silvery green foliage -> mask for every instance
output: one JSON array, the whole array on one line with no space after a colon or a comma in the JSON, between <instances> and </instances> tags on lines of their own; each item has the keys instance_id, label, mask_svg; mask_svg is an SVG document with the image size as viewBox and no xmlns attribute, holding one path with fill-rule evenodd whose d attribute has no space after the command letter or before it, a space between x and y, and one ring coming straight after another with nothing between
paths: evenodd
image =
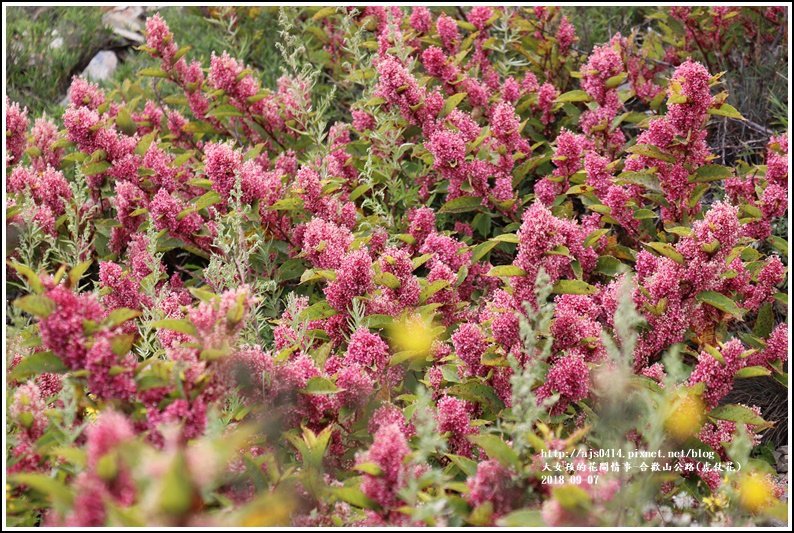
<instances>
[{"instance_id":1,"label":"silvery green foliage","mask_svg":"<svg viewBox=\"0 0 794 533\"><path fill-rule=\"evenodd\" d=\"M529 448L530 444L526 435L532 431L535 423L547 410L547 406L553 405L558 399L558 394L552 395L539 405L533 390L542 379L544 374L544 364L551 355L551 340L546 337L553 317L554 305L548 301L553 289L548 276L541 268L535 282L538 308L534 309L529 303L525 303L526 314L519 314L520 333L525 352L528 356L528 363L522 366L511 353L508 357L513 373L511 378L512 394L512 402L511 417L514 422L511 433L514 447L519 453Z\"/></svg>"}]
</instances>

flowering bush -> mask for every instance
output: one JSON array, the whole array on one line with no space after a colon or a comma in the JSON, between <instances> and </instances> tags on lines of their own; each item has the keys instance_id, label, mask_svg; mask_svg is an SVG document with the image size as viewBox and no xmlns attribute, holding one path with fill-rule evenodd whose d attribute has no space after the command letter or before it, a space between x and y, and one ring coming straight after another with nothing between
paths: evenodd
<instances>
[{"instance_id":1,"label":"flowering bush","mask_svg":"<svg viewBox=\"0 0 794 533\"><path fill-rule=\"evenodd\" d=\"M255 70L222 51L202 65L159 15L150 16L140 53L151 56L151 66L109 91L75 77L67 109L59 119L29 117L22 103L6 102L6 224L16 240L7 262L8 317L7 518L11 524L60 526L339 525L666 525L687 519L724 526L785 519L787 485L773 474L768 436L780 420L768 419L766 405L732 403L729 396L738 382L760 378L768 386L788 388L787 272L788 136L772 135L759 153L717 153L711 121L744 119L720 88L724 75L691 57L696 48L730 45L735 23L751 29L760 41L786 31L786 10L746 8L660 10L644 34L618 35L589 51L578 49L576 28L558 7L445 9L369 7L282 9L278 36L285 71L274 87L263 86ZM587 458L588 449L613 453L664 452L655 469ZM711 467L715 461L742 465L740 469ZM555 472L555 453L569 457Z\"/></svg>"}]
</instances>

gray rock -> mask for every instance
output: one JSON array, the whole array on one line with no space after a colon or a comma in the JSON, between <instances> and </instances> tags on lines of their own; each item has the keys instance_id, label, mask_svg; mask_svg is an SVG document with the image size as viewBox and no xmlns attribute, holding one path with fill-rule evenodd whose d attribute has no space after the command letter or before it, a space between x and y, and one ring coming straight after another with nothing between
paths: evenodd
<instances>
[{"instance_id":1,"label":"gray rock","mask_svg":"<svg viewBox=\"0 0 794 533\"><path fill-rule=\"evenodd\" d=\"M143 25L140 19L143 14L143 8L139 6L127 6L125 7L114 7L107 11L103 16L103 23L108 26L128 30L134 32L139 32L143 30Z\"/></svg>"},{"instance_id":2,"label":"gray rock","mask_svg":"<svg viewBox=\"0 0 794 533\"><path fill-rule=\"evenodd\" d=\"M96 54L81 75L94 81L102 81L108 79L118 66L118 58L113 51L103 50Z\"/></svg>"},{"instance_id":3,"label":"gray rock","mask_svg":"<svg viewBox=\"0 0 794 533\"><path fill-rule=\"evenodd\" d=\"M784 445L776 449L773 453L776 463L776 469L778 473L788 473L788 445Z\"/></svg>"},{"instance_id":4,"label":"gray rock","mask_svg":"<svg viewBox=\"0 0 794 533\"><path fill-rule=\"evenodd\" d=\"M143 13L143 8L139 6L128 6L126 7L118 7L112 8L103 15L103 23L117 35L132 42L143 43L145 39L142 33L143 29L142 17Z\"/></svg>"}]
</instances>

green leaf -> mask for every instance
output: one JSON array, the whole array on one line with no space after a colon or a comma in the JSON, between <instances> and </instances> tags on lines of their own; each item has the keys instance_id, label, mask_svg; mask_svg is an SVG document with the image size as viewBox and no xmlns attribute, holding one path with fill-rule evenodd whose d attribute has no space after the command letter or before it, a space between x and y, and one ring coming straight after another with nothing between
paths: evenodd
<instances>
[{"instance_id":1,"label":"green leaf","mask_svg":"<svg viewBox=\"0 0 794 533\"><path fill-rule=\"evenodd\" d=\"M519 240L517 234L513 233L508 233L504 234L498 235L489 240L493 241L509 243L518 244Z\"/></svg>"},{"instance_id":2,"label":"green leaf","mask_svg":"<svg viewBox=\"0 0 794 533\"><path fill-rule=\"evenodd\" d=\"M310 321L322 319L335 315L338 312L330 306L326 300L322 300L303 310L298 317L300 321Z\"/></svg>"},{"instance_id":3,"label":"green leaf","mask_svg":"<svg viewBox=\"0 0 794 533\"><path fill-rule=\"evenodd\" d=\"M767 376L771 375L771 370L765 367L761 366L751 366L740 369L735 375L735 378L740 379Z\"/></svg>"},{"instance_id":4,"label":"green leaf","mask_svg":"<svg viewBox=\"0 0 794 533\"><path fill-rule=\"evenodd\" d=\"M87 270L89 269L93 262L92 260L88 260L80 263L71 269L68 275L69 282L71 287L77 288L80 280Z\"/></svg>"},{"instance_id":5,"label":"green leaf","mask_svg":"<svg viewBox=\"0 0 794 533\"><path fill-rule=\"evenodd\" d=\"M194 325L189 321L185 319L169 319L157 320L150 325L156 329L165 329L180 332L192 336L197 336L197 331Z\"/></svg>"},{"instance_id":6,"label":"green leaf","mask_svg":"<svg viewBox=\"0 0 794 533\"><path fill-rule=\"evenodd\" d=\"M337 11L337 7L325 7L320 9L313 15L312 20L316 21L321 20L330 16L334 15Z\"/></svg>"},{"instance_id":7,"label":"green leaf","mask_svg":"<svg viewBox=\"0 0 794 533\"><path fill-rule=\"evenodd\" d=\"M269 209L278 211L279 210L284 210L288 211L301 209L303 206L303 202L301 198L297 197L290 198L284 198L277 201L269 207Z\"/></svg>"},{"instance_id":8,"label":"green leaf","mask_svg":"<svg viewBox=\"0 0 794 533\"><path fill-rule=\"evenodd\" d=\"M112 166L110 162L104 161L98 161L93 163L90 163L82 167L81 172L86 176L90 176L100 174L104 172Z\"/></svg>"},{"instance_id":9,"label":"green leaf","mask_svg":"<svg viewBox=\"0 0 794 533\"><path fill-rule=\"evenodd\" d=\"M774 311L770 302L765 302L759 309L753 330L754 336L761 338L767 338L771 333L775 325Z\"/></svg>"},{"instance_id":10,"label":"green leaf","mask_svg":"<svg viewBox=\"0 0 794 533\"><path fill-rule=\"evenodd\" d=\"M478 262L486 255L495 247L500 243L493 240L489 240L481 243L474 247L472 251L472 262Z\"/></svg>"},{"instance_id":11,"label":"green leaf","mask_svg":"<svg viewBox=\"0 0 794 533\"><path fill-rule=\"evenodd\" d=\"M641 172L625 171L616 176L615 183L622 185L639 185L651 191L659 193L662 192L661 186L658 178L655 174L647 172Z\"/></svg>"},{"instance_id":12,"label":"green leaf","mask_svg":"<svg viewBox=\"0 0 794 533\"><path fill-rule=\"evenodd\" d=\"M684 259L683 255L678 252L675 247L668 243L658 242L651 242L644 245L648 247L660 254L671 259L676 262L680 264L684 264Z\"/></svg>"},{"instance_id":13,"label":"green leaf","mask_svg":"<svg viewBox=\"0 0 794 533\"><path fill-rule=\"evenodd\" d=\"M553 497L565 510L575 512L577 511L582 512L588 510L591 504L590 497L586 491L580 487L570 484L561 486L555 487L552 490Z\"/></svg>"},{"instance_id":14,"label":"green leaf","mask_svg":"<svg viewBox=\"0 0 794 533\"><path fill-rule=\"evenodd\" d=\"M553 285L553 294L575 294L586 295L595 294L598 290L596 287L580 280L559 280Z\"/></svg>"},{"instance_id":15,"label":"green leaf","mask_svg":"<svg viewBox=\"0 0 794 533\"><path fill-rule=\"evenodd\" d=\"M768 238L768 240L776 250L780 252L784 256L788 256L788 241L778 236L773 235Z\"/></svg>"},{"instance_id":16,"label":"green leaf","mask_svg":"<svg viewBox=\"0 0 794 533\"><path fill-rule=\"evenodd\" d=\"M191 50L192 46L188 45L185 45L177 50L177 51L174 55L173 61L175 62L179 60L179 59L183 57Z\"/></svg>"},{"instance_id":17,"label":"green leaf","mask_svg":"<svg viewBox=\"0 0 794 533\"><path fill-rule=\"evenodd\" d=\"M560 103L587 102L591 100L591 98L589 94L583 90L572 90L559 95L555 101L555 102Z\"/></svg>"},{"instance_id":18,"label":"green leaf","mask_svg":"<svg viewBox=\"0 0 794 533\"><path fill-rule=\"evenodd\" d=\"M740 320L742 320L743 312L732 299L716 291L704 291L696 294L696 301L707 304L733 316Z\"/></svg>"},{"instance_id":19,"label":"green leaf","mask_svg":"<svg viewBox=\"0 0 794 533\"><path fill-rule=\"evenodd\" d=\"M39 294L44 291L44 287L38 274L29 267L16 261L10 261L9 265L27 280L28 284L35 293Z\"/></svg>"},{"instance_id":20,"label":"green leaf","mask_svg":"<svg viewBox=\"0 0 794 533\"><path fill-rule=\"evenodd\" d=\"M707 111L710 115L723 116L730 118L741 120L746 120L743 116L736 108L729 104L723 103L720 107L716 108L711 108Z\"/></svg>"},{"instance_id":21,"label":"green leaf","mask_svg":"<svg viewBox=\"0 0 794 533\"><path fill-rule=\"evenodd\" d=\"M398 289L401 284L398 278L394 274L387 272L381 272L375 276L374 281L378 284L383 285L391 289Z\"/></svg>"},{"instance_id":22,"label":"green leaf","mask_svg":"<svg viewBox=\"0 0 794 533\"><path fill-rule=\"evenodd\" d=\"M469 381L453 385L446 389L446 393L465 400L478 403L488 412L495 414L499 413L504 407L504 404L494 391L493 388L478 381Z\"/></svg>"},{"instance_id":23,"label":"green leaf","mask_svg":"<svg viewBox=\"0 0 794 533\"><path fill-rule=\"evenodd\" d=\"M27 486L45 495L55 503L62 506L67 507L71 506L73 501L73 496L71 491L63 482L48 475L35 473L21 473L9 476L9 481L15 484Z\"/></svg>"},{"instance_id":24,"label":"green leaf","mask_svg":"<svg viewBox=\"0 0 794 533\"><path fill-rule=\"evenodd\" d=\"M446 454L444 455L461 470L467 477L474 476L477 470L477 463L471 459L463 456L452 454Z\"/></svg>"},{"instance_id":25,"label":"green leaf","mask_svg":"<svg viewBox=\"0 0 794 533\"><path fill-rule=\"evenodd\" d=\"M318 376L316 376L309 379L305 387L301 391L302 393L310 395L326 395L340 392L340 390L330 379Z\"/></svg>"},{"instance_id":26,"label":"green leaf","mask_svg":"<svg viewBox=\"0 0 794 533\"><path fill-rule=\"evenodd\" d=\"M168 74L163 70L159 68L144 68L138 71L138 75L145 77L151 77L168 78Z\"/></svg>"},{"instance_id":27,"label":"green leaf","mask_svg":"<svg viewBox=\"0 0 794 533\"><path fill-rule=\"evenodd\" d=\"M429 298L439 291L449 286L451 282L441 279L443 280L436 280L430 283L425 287L421 290L420 297L420 302L425 302Z\"/></svg>"},{"instance_id":28,"label":"green leaf","mask_svg":"<svg viewBox=\"0 0 794 533\"><path fill-rule=\"evenodd\" d=\"M147 134L142 137L136 146L135 153L142 156L146 154L155 138L156 132L152 132Z\"/></svg>"},{"instance_id":29,"label":"green leaf","mask_svg":"<svg viewBox=\"0 0 794 533\"><path fill-rule=\"evenodd\" d=\"M207 117L223 118L224 117L239 117L244 116L242 112L234 106L230 104L223 104L206 113Z\"/></svg>"},{"instance_id":30,"label":"green leaf","mask_svg":"<svg viewBox=\"0 0 794 533\"><path fill-rule=\"evenodd\" d=\"M278 270L278 279L285 281L299 278L306 270L307 272L306 266L303 260L299 258L291 258L283 263Z\"/></svg>"},{"instance_id":31,"label":"green leaf","mask_svg":"<svg viewBox=\"0 0 794 533\"><path fill-rule=\"evenodd\" d=\"M447 98L441 111L439 116L444 117L457 107L459 103L465 99L468 93L464 92L460 92L452 95Z\"/></svg>"},{"instance_id":32,"label":"green leaf","mask_svg":"<svg viewBox=\"0 0 794 533\"><path fill-rule=\"evenodd\" d=\"M196 211L215 205L222 202L222 199L217 191L211 190L205 193L196 199L193 206Z\"/></svg>"},{"instance_id":33,"label":"green leaf","mask_svg":"<svg viewBox=\"0 0 794 533\"><path fill-rule=\"evenodd\" d=\"M121 107L118 111L116 118L116 124L123 133L127 135L131 135L135 134L137 130L137 126L126 107Z\"/></svg>"},{"instance_id":34,"label":"green leaf","mask_svg":"<svg viewBox=\"0 0 794 533\"><path fill-rule=\"evenodd\" d=\"M482 199L478 197L467 196L463 196L454 199L447 202L439 209L439 213L447 213L452 214L463 213L478 210L482 205Z\"/></svg>"},{"instance_id":35,"label":"green leaf","mask_svg":"<svg viewBox=\"0 0 794 533\"><path fill-rule=\"evenodd\" d=\"M662 151L657 146L646 144L639 144L631 147L626 151L630 153L656 159L670 163L675 163L675 157Z\"/></svg>"},{"instance_id":36,"label":"green leaf","mask_svg":"<svg viewBox=\"0 0 794 533\"><path fill-rule=\"evenodd\" d=\"M605 85L607 89L613 89L621 85L627 78L627 72L621 72L621 73L611 77L606 80Z\"/></svg>"},{"instance_id":37,"label":"green leaf","mask_svg":"<svg viewBox=\"0 0 794 533\"><path fill-rule=\"evenodd\" d=\"M59 357L48 351L33 353L23 358L13 369L10 374L11 379L21 381L29 377L45 373L62 373L67 371L68 369Z\"/></svg>"},{"instance_id":38,"label":"green leaf","mask_svg":"<svg viewBox=\"0 0 794 533\"><path fill-rule=\"evenodd\" d=\"M513 277L526 276L526 272L522 269L514 265L499 265L491 268L487 275L493 277Z\"/></svg>"},{"instance_id":39,"label":"green leaf","mask_svg":"<svg viewBox=\"0 0 794 533\"><path fill-rule=\"evenodd\" d=\"M731 168L721 165L711 164L699 167L689 179L690 182L707 182L720 181L733 175L733 171Z\"/></svg>"},{"instance_id":40,"label":"green leaf","mask_svg":"<svg viewBox=\"0 0 794 533\"><path fill-rule=\"evenodd\" d=\"M468 436L468 440L481 448L487 453L489 457L496 460L505 467L518 467L520 463L518 455L513 449L498 436L491 434L481 434L479 435L472 435Z\"/></svg>"},{"instance_id":41,"label":"green leaf","mask_svg":"<svg viewBox=\"0 0 794 533\"><path fill-rule=\"evenodd\" d=\"M583 247L593 247L600 239L602 237L608 234L610 230L605 228L595 230L588 235L583 242Z\"/></svg>"},{"instance_id":42,"label":"green leaf","mask_svg":"<svg viewBox=\"0 0 794 533\"><path fill-rule=\"evenodd\" d=\"M106 320L107 324L111 327L117 326L129 320L136 318L142 314L140 311L127 308L119 308L110 312Z\"/></svg>"},{"instance_id":43,"label":"green leaf","mask_svg":"<svg viewBox=\"0 0 794 533\"><path fill-rule=\"evenodd\" d=\"M510 513L497 520L497 525L500 527L544 527L547 525L541 515L541 511L537 509L521 509Z\"/></svg>"},{"instance_id":44,"label":"green leaf","mask_svg":"<svg viewBox=\"0 0 794 533\"><path fill-rule=\"evenodd\" d=\"M333 487L329 490L336 498L356 507L364 509L369 509L374 510L379 508L379 505L373 500L364 495L359 487L348 486L350 487Z\"/></svg>"},{"instance_id":45,"label":"green leaf","mask_svg":"<svg viewBox=\"0 0 794 533\"><path fill-rule=\"evenodd\" d=\"M56 306L54 301L47 297L39 294L35 294L22 297L14 301L14 305L18 308L34 316L41 318L45 318L51 314L55 309Z\"/></svg>"},{"instance_id":46,"label":"green leaf","mask_svg":"<svg viewBox=\"0 0 794 533\"><path fill-rule=\"evenodd\" d=\"M725 420L767 428L773 425L762 418L749 408L743 405L735 404L725 404L712 409L708 416L714 419Z\"/></svg>"},{"instance_id":47,"label":"green leaf","mask_svg":"<svg viewBox=\"0 0 794 533\"><path fill-rule=\"evenodd\" d=\"M170 516L181 516L188 511L193 503L195 488L192 482L192 478L186 458L183 452L177 451L174 458L162 478L160 485L160 492L159 496L156 500L162 512Z\"/></svg>"},{"instance_id":48,"label":"green leaf","mask_svg":"<svg viewBox=\"0 0 794 533\"><path fill-rule=\"evenodd\" d=\"M119 357L130 352L135 340L135 334L122 334L111 337L110 342L112 352Z\"/></svg>"}]
</instances>

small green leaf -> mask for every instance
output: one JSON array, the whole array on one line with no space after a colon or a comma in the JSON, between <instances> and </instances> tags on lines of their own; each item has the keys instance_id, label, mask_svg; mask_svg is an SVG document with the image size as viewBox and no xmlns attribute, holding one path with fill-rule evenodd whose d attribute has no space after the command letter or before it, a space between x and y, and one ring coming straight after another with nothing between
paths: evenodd
<instances>
[{"instance_id":1,"label":"small green leaf","mask_svg":"<svg viewBox=\"0 0 794 533\"><path fill-rule=\"evenodd\" d=\"M44 287L38 274L29 267L16 261L9 261L10 266L26 279L28 284L35 293L39 294L44 291Z\"/></svg>"},{"instance_id":2,"label":"small green leaf","mask_svg":"<svg viewBox=\"0 0 794 533\"><path fill-rule=\"evenodd\" d=\"M767 428L773 425L765 420L748 407L737 404L725 404L712 409L708 416L714 419L725 420Z\"/></svg>"},{"instance_id":3,"label":"small green leaf","mask_svg":"<svg viewBox=\"0 0 794 533\"><path fill-rule=\"evenodd\" d=\"M594 294L599 291L596 287L580 280L559 280L553 285L553 294L572 294L587 295Z\"/></svg>"},{"instance_id":4,"label":"small green leaf","mask_svg":"<svg viewBox=\"0 0 794 533\"><path fill-rule=\"evenodd\" d=\"M467 477L474 476L477 470L477 463L471 459L463 456L452 454L446 454L444 455L461 470Z\"/></svg>"},{"instance_id":5,"label":"small green leaf","mask_svg":"<svg viewBox=\"0 0 794 533\"><path fill-rule=\"evenodd\" d=\"M481 243L474 247L472 251L472 261L477 262L487 255L492 249L498 245L498 241L490 240Z\"/></svg>"},{"instance_id":6,"label":"small green leaf","mask_svg":"<svg viewBox=\"0 0 794 533\"><path fill-rule=\"evenodd\" d=\"M205 193L196 199L193 206L196 211L215 205L222 202L222 199L217 191L211 190Z\"/></svg>"},{"instance_id":7,"label":"small green leaf","mask_svg":"<svg viewBox=\"0 0 794 533\"><path fill-rule=\"evenodd\" d=\"M482 205L482 199L478 197L466 196L462 196L446 202L439 210L439 213L447 213L452 214L463 213L478 210Z\"/></svg>"},{"instance_id":8,"label":"small green leaf","mask_svg":"<svg viewBox=\"0 0 794 533\"><path fill-rule=\"evenodd\" d=\"M9 476L9 481L18 485L24 485L33 489L43 494L59 505L67 507L71 506L73 501L73 495L69 488L61 481L48 475L35 473L21 473Z\"/></svg>"},{"instance_id":9,"label":"small green leaf","mask_svg":"<svg viewBox=\"0 0 794 533\"><path fill-rule=\"evenodd\" d=\"M230 104L223 104L206 113L207 117L223 118L224 117L239 117L244 116L242 112L234 106Z\"/></svg>"},{"instance_id":10,"label":"small green leaf","mask_svg":"<svg viewBox=\"0 0 794 533\"><path fill-rule=\"evenodd\" d=\"M35 294L22 297L14 301L15 306L31 315L41 318L45 318L51 314L56 308L55 302L46 296Z\"/></svg>"},{"instance_id":11,"label":"small green leaf","mask_svg":"<svg viewBox=\"0 0 794 533\"><path fill-rule=\"evenodd\" d=\"M420 297L420 301L424 302L431 297L436 293L441 290L449 286L451 282L441 279L443 280L436 280L430 283L425 287L421 290Z\"/></svg>"},{"instance_id":12,"label":"small green leaf","mask_svg":"<svg viewBox=\"0 0 794 533\"><path fill-rule=\"evenodd\" d=\"M469 93L464 92L460 92L452 95L447 98L441 111L438 117L445 117L460 104L460 102L464 100Z\"/></svg>"},{"instance_id":13,"label":"small green leaf","mask_svg":"<svg viewBox=\"0 0 794 533\"><path fill-rule=\"evenodd\" d=\"M309 379L305 387L301 391L302 393L310 395L326 395L340 392L340 390L330 379L318 376L316 376Z\"/></svg>"},{"instance_id":14,"label":"small green leaf","mask_svg":"<svg viewBox=\"0 0 794 533\"><path fill-rule=\"evenodd\" d=\"M104 161L98 161L93 163L90 163L82 167L81 172L86 176L90 176L100 174L104 172L112 166L110 162Z\"/></svg>"},{"instance_id":15,"label":"small green leaf","mask_svg":"<svg viewBox=\"0 0 794 533\"><path fill-rule=\"evenodd\" d=\"M498 519L496 524L500 527L545 527L546 523L542 517L540 509L522 509L520 510L514 511Z\"/></svg>"},{"instance_id":16,"label":"small green leaf","mask_svg":"<svg viewBox=\"0 0 794 533\"><path fill-rule=\"evenodd\" d=\"M731 168L721 165L711 164L709 165L704 165L698 168L688 181L693 182L705 182L720 181L733 175L733 171Z\"/></svg>"},{"instance_id":17,"label":"small green leaf","mask_svg":"<svg viewBox=\"0 0 794 533\"><path fill-rule=\"evenodd\" d=\"M71 287L77 288L80 280L87 270L89 269L93 262L92 260L88 260L80 263L74 267L70 270L68 276L69 282Z\"/></svg>"},{"instance_id":18,"label":"small green leaf","mask_svg":"<svg viewBox=\"0 0 794 533\"><path fill-rule=\"evenodd\" d=\"M675 247L668 243L658 242L651 242L644 244L648 247L660 254L671 259L676 262L680 264L684 264L684 259L683 255L678 252Z\"/></svg>"},{"instance_id":19,"label":"small green leaf","mask_svg":"<svg viewBox=\"0 0 794 533\"><path fill-rule=\"evenodd\" d=\"M484 450L490 458L494 459L507 468L519 466L519 458L517 453L506 443L498 436L491 434L482 434L478 435L470 435L468 438L471 442Z\"/></svg>"},{"instance_id":20,"label":"small green leaf","mask_svg":"<svg viewBox=\"0 0 794 533\"><path fill-rule=\"evenodd\" d=\"M144 68L138 71L138 75L145 77L151 77L168 78L168 74L163 70L159 68Z\"/></svg>"},{"instance_id":21,"label":"small green leaf","mask_svg":"<svg viewBox=\"0 0 794 533\"><path fill-rule=\"evenodd\" d=\"M48 351L33 353L23 358L13 369L10 374L11 379L21 381L27 378L44 373L62 373L67 371L68 369L59 357Z\"/></svg>"},{"instance_id":22,"label":"small green leaf","mask_svg":"<svg viewBox=\"0 0 794 533\"><path fill-rule=\"evenodd\" d=\"M111 327L117 326L127 321L135 318L141 315L140 311L127 308L119 308L110 312L106 320L107 324Z\"/></svg>"},{"instance_id":23,"label":"small green leaf","mask_svg":"<svg viewBox=\"0 0 794 533\"><path fill-rule=\"evenodd\" d=\"M588 510L591 505L591 499L588 493L580 487L572 484L562 485L552 489L553 498L567 511L572 512L583 512Z\"/></svg>"},{"instance_id":24,"label":"small green leaf","mask_svg":"<svg viewBox=\"0 0 794 533\"><path fill-rule=\"evenodd\" d=\"M759 309L754 326L753 332L756 337L763 338L767 338L771 333L775 325L774 311L770 302L765 302Z\"/></svg>"},{"instance_id":25,"label":"small green leaf","mask_svg":"<svg viewBox=\"0 0 794 533\"><path fill-rule=\"evenodd\" d=\"M381 468L374 462L367 462L363 463L360 463L354 466L354 470L377 477L383 473Z\"/></svg>"},{"instance_id":26,"label":"small green leaf","mask_svg":"<svg viewBox=\"0 0 794 533\"><path fill-rule=\"evenodd\" d=\"M562 94L556 98L555 102L560 103L587 102L591 100L591 98L589 94L583 90L572 90Z\"/></svg>"},{"instance_id":27,"label":"small green leaf","mask_svg":"<svg viewBox=\"0 0 794 533\"><path fill-rule=\"evenodd\" d=\"M716 291L704 291L696 294L696 300L699 302L704 303L731 315L732 315L741 321L743 314L743 312L732 299Z\"/></svg>"},{"instance_id":28,"label":"small green leaf","mask_svg":"<svg viewBox=\"0 0 794 533\"><path fill-rule=\"evenodd\" d=\"M621 185L639 185L651 191L659 193L663 191L662 190L659 179L655 174L647 172L641 172L625 171L616 176L615 183Z\"/></svg>"},{"instance_id":29,"label":"small green leaf","mask_svg":"<svg viewBox=\"0 0 794 533\"><path fill-rule=\"evenodd\" d=\"M358 487L349 486L347 487L333 487L330 489L332 494L341 500L353 506L364 509L378 509L379 505L373 500L364 495Z\"/></svg>"},{"instance_id":30,"label":"small green leaf","mask_svg":"<svg viewBox=\"0 0 794 533\"><path fill-rule=\"evenodd\" d=\"M771 370L765 367L761 366L751 366L740 369L735 375L735 378L740 379L752 378L756 377L767 376L771 375Z\"/></svg>"},{"instance_id":31,"label":"small green leaf","mask_svg":"<svg viewBox=\"0 0 794 533\"><path fill-rule=\"evenodd\" d=\"M512 265L502 265L498 266L495 266L491 268L487 275L493 277L515 277L526 276L526 272L518 266Z\"/></svg>"},{"instance_id":32,"label":"small green leaf","mask_svg":"<svg viewBox=\"0 0 794 533\"><path fill-rule=\"evenodd\" d=\"M627 151L630 153L656 159L670 163L675 163L675 157L662 151L657 146L646 144L640 144L630 147Z\"/></svg>"},{"instance_id":33,"label":"small green leaf","mask_svg":"<svg viewBox=\"0 0 794 533\"><path fill-rule=\"evenodd\" d=\"M588 235L583 242L584 247L589 248L593 247L601 238L609 233L609 229L603 228L595 230Z\"/></svg>"},{"instance_id":34,"label":"small green leaf","mask_svg":"<svg viewBox=\"0 0 794 533\"><path fill-rule=\"evenodd\" d=\"M491 241L518 244L519 240L517 234L513 233L508 233L504 234L498 235L489 240Z\"/></svg>"},{"instance_id":35,"label":"small green leaf","mask_svg":"<svg viewBox=\"0 0 794 533\"><path fill-rule=\"evenodd\" d=\"M606 80L605 85L607 89L613 89L621 85L627 78L628 75L625 71L611 77Z\"/></svg>"},{"instance_id":36,"label":"small green leaf","mask_svg":"<svg viewBox=\"0 0 794 533\"><path fill-rule=\"evenodd\" d=\"M710 115L723 116L730 118L741 120L746 120L743 116L736 108L729 104L724 103L719 107L709 109L708 112Z\"/></svg>"},{"instance_id":37,"label":"small green leaf","mask_svg":"<svg viewBox=\"0 0 794 533\"><path fill-rule=\"evenodd\" d=\"M192 336L197 336L197 331L194 325L189 321L185 319L162 319L152 323L151 326L157 329L165 329L180 332Z\"/></svg>"},{"instance_id":38,"label":"small green leaf","mask_svg":"<svg viewBox=\"0 0 794 533\"><path fill-rule=\"evenodd\" d=\"M337 311L330 306L326 300L322 300L303 310L299 315L299 320L304 321L312 321L330 317L338 313Z\"/></svg>"},{"instance_id":39,"label":"small green leaf","mask_svg":"<svg viewBox=\"0 0 794 533\"><path fill-rule=\"evenodd\" d=\"M465 400L478 403L482 406L484 410L490 413L497 414L504 408L504 404L501 399L497 396L493 388L478 381L472 380L464 383L460 383L453 385L446 389L447 393Z\"/></svg>"},{"instance_id":40,"label":"small green leaf","mask_svg":"<svg viewBox=\"0 0 794 533\"><path fill-rule=\"evenodd\" d=\"M127 135L131 135L135 134L137 130L137 126L133 120L129 112L126 107L121 107L118 111L116 118L116 124L123 133Z\"/></svg>"}]
</instances>

